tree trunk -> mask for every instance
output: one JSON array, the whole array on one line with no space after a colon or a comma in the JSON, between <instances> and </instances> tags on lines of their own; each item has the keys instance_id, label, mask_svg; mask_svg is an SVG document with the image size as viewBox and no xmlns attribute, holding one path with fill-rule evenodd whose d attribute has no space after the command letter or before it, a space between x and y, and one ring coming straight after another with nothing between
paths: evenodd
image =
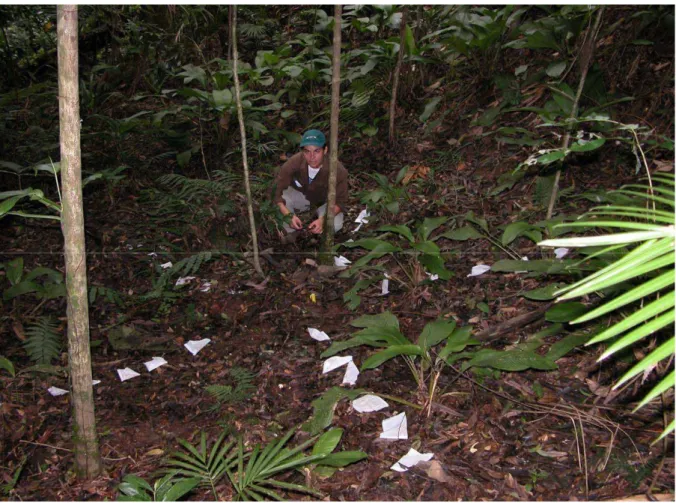
<instances>
[{"instance_id":1,"label":"tree trunk","mask_svg":"<svg viewBox=\"0 0 676 503\"><path fill-rule=\"evenodd\" d=\"M254 268L259 275L264 276L260 263L256 228L253 210L253 205L250 186L247 153L246 134L241 100L240 87L238 75L238 60L236 22L236 6L230 6L232 14L232 30L231 35L233 55L233 72L235 84L235 92L237 111L241 137L242 147L242 155L244 175L244 180L250 228L252 240Z\"/></svg>"},{"instance_id":2,"label":"tree trunk","mask_svg":"<svg viewBox=\"0 0 676 503\"><path fill-rule=\"evenodd\" d=\"M233 45L236 36L235 31L235 26L236 6L231 4L228 8L228 34L230 38L233 43L228 44L227 55L227 60L232 61L234 56L233 55Z\"/></svg>"},{"instance_id":3,"label":"tree trunk","mask_svg":"<svg viewBox=\"0 0 676 503\"><path fill-rule=\"evenodd\" d=\"M320 261L324 264L332 264L332 250L334 238L334 229L338 151L338 135L340 104L340 74L341 34L342 6L336 4L334 12L333 50L332 61L332 95L330 124L329 159L329 180L326 217L324 223L324 231L323 250Z\"/></svg>"},{"instance_id":4,"label":"tree trunk","mask_svg":"<svg viewBox=\"0 0 676 503\"><path fill-rule=\"evenodd\" d=\"M74 425L73 438L75 454L75 467L78 477L90 479L99 475L102 469L96 430L93 394L89 331L85 240L81 175L80 129L78 82L78 13L76 5L58 5L57 11L59 110L60 129L61 175L63 192L62 209L62 228L65 245L66 279L68 305L67 310L68 326L67 330Z\"/></svg>"},{"instance_id":5,"label":"tree trunk","mask_svg":"<svg viewBox=\"0 0 676 503\"><path fill-rule=\"evenodd\" d=\"M397 62L395 67L389 113L389 133L388 138L389 146L392 147L395 140L395 129L394 124L395 120L397 95L403 58L405 50L406 18L408 7L404 6L402 10L402 17L400 23L400 44Z\"/></svg>"},{"instance_id":6,"label":"tree trunk","mask_svg":"<svg viewBox=\"0 0 676 503\"><path fill-rule=\"evenodd\" d=\"M581 57L580 61L581 75L579 84L570 115L570 118L575 119L577 116L579 103L593 55L597 35L599 31L602 16L605 8L601 7L598 12L595 24L588 32L581 51ZM546 217L547 221L551 219L558 192L561 171L559 168L556 172L548 206ZM562 143L562 147L564 150L568 148L570 141L570 128L568 128L564 136Z\"/></svg>"}]
</instances>

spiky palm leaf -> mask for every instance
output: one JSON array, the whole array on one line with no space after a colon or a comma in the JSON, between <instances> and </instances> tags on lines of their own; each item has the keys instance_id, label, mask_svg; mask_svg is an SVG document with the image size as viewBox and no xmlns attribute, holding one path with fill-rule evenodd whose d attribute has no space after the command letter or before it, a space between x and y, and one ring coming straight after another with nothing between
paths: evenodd
<instances>
[{"instance_id":1,"label":"spiky palm leaf","mask_svg":"<svg viewBox=\"0 0 676 503\"><path fill-rule=\"evenodd\" d=\"M666 327L673 326L676 313L674 306L674 267L676 236L674 225L674 175L657 174L652 177L657 186L629 185L614 192L629 196L626 204L605 206L592 209L583 221L564 224L570 227L605 229L622 229L627 231L598 236L548 240L541 242L539 246L558 247L576 247L605 246L604 251L614 251L621 254L619 258L601 270L558 292L559 300L567 300L618 286L624 287L626 291L572 322L580 323L601 317L637 301L641 301L641 305L631 315L615 323L586 343L593 344L618 337L601 356L599 361ZM675 355L673 331L672 337L660 345L631 368L614 386L614 389L641 373L650 371L657 363ZM639 403L635 411L676 384L673 369ZM657 440L674 430L673 420Z\"/></svg>"}]
</instances>

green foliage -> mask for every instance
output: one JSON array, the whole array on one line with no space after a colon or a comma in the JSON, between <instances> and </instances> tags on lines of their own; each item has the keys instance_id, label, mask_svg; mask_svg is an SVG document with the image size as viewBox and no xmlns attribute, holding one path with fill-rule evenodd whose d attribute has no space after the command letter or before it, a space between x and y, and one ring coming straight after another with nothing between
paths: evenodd
<instances>
[{"instance_id":1,"label":"green foliage","mask_svg":"<svg viewBox=\"0 0 676 503\"><path fill-rule=\"evenodd\" d=\"M630 197L626 204L604 206L592 209L584 219L568 226L596 229L621 229L629 232L619 232L597 236L547 240L538 244L550 247L578 247L603 246L604 250L613 249L619 257L602 269L567 287L557 291L558 301L567 300L599 292L606 292L614 288L616 293L612 298L606 297L601 305L570 322L581 323L602 317L640 301L640 306L632 309L632 314L614 323L586 344L593 344L617 338L601 356L602 360L665 328L673 326L675 316L673 291L674 287L674 174L654 174L655 186L626 186L617 191ZM672 358L674 354L674 341L673 336L644 357L615 384L614 389L642 373L647 372L664 359ZM675 385L673 369L638 405L637 409ZM674 429L673 420L663 435ZM625 245L617 249L618 244Z\"/></svg>"},{"instance_id":2,"label":"green foliage","mask_svg":"<svg viewBox=\"0 0 676 503\"><path fill-rule=\"evenodd\" d=\"M197 478L183 478L175 481L173 475L167 475L155 481L153 486L141 478L132 474L128 474L123 478L123 482L118 485L118 490L121 494L118 495L117 501L177 501L190 492L199 484L200 480Z\"/></svg>"},{"instance_id":3,"label":"green foliage","mask_svg":"<svg viewBox=\"0 0 676 503\"><path fill-rule=\"evenodd\" d=\"M227 403L233 403L242 401L251 395L256 388L251 384L255 375L240 367L233 367L229 372L231 378L236 383L233 389L233 385L210 385L206 387L206 391L216 399L220 404Z\"/></svg>"},{"instance_id":4,"label":"green foliage","mask_svg":"<svg viewBox=\"0 0 676 503\"><path fill-rule=\"evenodd\" d=\"M98 299L103 299L109 303L122 307L124 306L124 301L121 296L120 292L110 288L101 286L92 286L89 291L88 299L90 305L95 304Z\"/></svg>"},{"instance_id":5,"label":"green foliage","mask_svg":"<svg viewBox=\"0 0 676 503\"><path fill-rule=\"evenodd\" d=\"M26 340L23 345L30 359L38 364L50 364L52 360L58 358L60 355L62 343L62 337L58 330L60 326L58 322L46 317L40 317L36 323L28 327L26 331Z\"/></svg>"},{"instance_id":6,"label":"green foliage","mask_svg":"<svg viewBox=\"0 0 676 503\"><path fill-rule=\"evenodd\" d=\"M408 197L406 187L399 185L405 173L402 169L394 184L390 183L387 177L379 173L368 174L372 179L376 181L378 188L368 191L361 195L360 200L362 203L366 204L371 212L375 212L381 209L384 209L396 215L399 211L399 201Z\"/></svg>"},{"instance_id":7,"label":"green foliage","mask_svg":"<svg viewBox=\"0 0 676 503\"><path fill-rule=\"evenodd\" d=\"M328 357L349 348L364 345L381 349L369 357L362 365L362 370L374 368L395 357L403 357L419 388L425 384L427 371L440 372L441 368L451 354L463 351L467 345L479 344L470 337L472 331L468 326L456 330L456 322L440 319L427 323L414 345L400 332L398 320L389 311L377 315L365 315L352 321L351 325L362 329L354 334L350 339L333 343L321 356ZM434 347L445 341L444 347L438 351L434 351Z\"/></svg>"},{"instance_id":8,"label":"green foliage","mask_svg":"<svg viewBox=\"0 0 676 503\"><path fill-rule=\"evenodd\" d=\"M320 436L315 436L292 448L286 446L295 432L293 428L279 440L270 442L264 448L257 444L245 450L242 438L225 442L227 436L226 432L222 433L209 449L206 434L202 432L198 446L194 446L183 439L178 440L184 451L175 451L167 462L167 474L181 480L185 477L196 479L203 485L209 486L217 500L222 500L216 488L226 474L235 491L238 500L283 499L276 491L282 489L287 491L305 493L320 497L321 493L304 485L278 480L273 476L311 464L324 464L328 466L345 466L363 459L366 455L359 451L349 451L333 453L339 442L342 435L342 430L332 429ZM311 454L306 456L303 452L313 446Z\"/></svg>"},{"instance_id":9,"label":"green foliage","mask_svg":"<svg viewBox=\"0 0 676 503\"><path fill-rule=\"evenodd\" d=\"M153 289L149 292L141 296L141 300L147 300L159 298L169 299L176 296L174 291L182 287L174 285L176 279L181 276L186 276L197 273L201 266L212 258L212 252L201 252L192 255L181 260L168 269L163 269L158 265L155 267L160 271L160 275L157 279L153 279Z\"/></svg>"},{"instance_id":10,"label":"green foliage","mask_svg":"<svg viewBox=\"0 0 676 503\"><path fill-rule=\"evenodd\" d=\"M66 294L63 276L60 272L44 267L37 267L28 273L24 274L23 258L19 257L6 264L0 264L7 272L7 277L10 282L11 286L3 291L3 299L7 301L12 299L21 295L32 293L39 299L51 299L65 296Z\"/></svg>"},{"instance_id":11,"label":"green foliage","mask_svg":"<svg viewBox=\"0 0 676 503\"><path fill-rule=\"evenodd\" d=\"M409 227L402 225L389 225L383 226L378 229L379 232L390 232L396 234L405 238L409 245L408 251L411 257L419 262L430 274L434 274L443 280L449 279L453 274L445 268L444 261L441 255L441 251L435 241L443 236L444 234L431 238L431 234L447 221L447 217L437 217L435 218L426 218L418 225L414 234Z\"/></svg>"},{"instance_id":12,"label":"green foliage","mask_svg":"<svg viewBox=\"0 0 676 503\"><path fill-rule=\"evenodd\" d=\"M0 369L4 369L5 370L13 377L15 376L15 371L14 367L12 363L9 359L5 357L0 355Z\"/></svg>"},{"instance_id":13,"label":"green foliage","mask_svg":"<svg viewBox=\"0 0 676 503\"><path fill-rule=\"evenodd\" d=\"M335 408L338 402L343 398L354 399L365 392L361 389L351 390L339 387L332 387L312 402L313 410L312 418L303 425L302 429L308 432L312 435L318 434L332 424Z\"/></svg>"}]
</instances>

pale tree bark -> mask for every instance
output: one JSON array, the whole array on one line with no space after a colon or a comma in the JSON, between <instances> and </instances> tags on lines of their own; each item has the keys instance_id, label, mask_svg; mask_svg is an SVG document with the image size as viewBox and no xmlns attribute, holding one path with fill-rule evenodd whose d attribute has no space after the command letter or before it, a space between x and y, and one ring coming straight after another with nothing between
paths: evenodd
<instances>
[{"instance_id":1,"label":"pale tree bark","mask_svg":"<svg viewBox=\"0 0 676 503\"><path fill-rule=\"evenodd\" d=\"M65 246L66 280L68 305L67 310L68 326L67 330L74 425L73 437L76 474L81 478L91 479L99 475L102 469L95 420L89 334L89 320L87 290L86 259L81 173L80 126L78 82L78 11L76 5L58 5L57 11L59 110L62 190L62 228Z\"/></svg>"},{"instance_id":2,"label":"pale tree bark","mask_svg":"<svg viewBox=\"0 0 676 503\"><path fill-rule=\"evenodd\" d=\"M228 8L228 33L230 36L231 42L236 35L234 35L235 30L234 29L234 18L236 6L231 4ZM228 44L227 60L232 62L233 56L233 43Z\"/></svg>"},{"instance_id":3,"label":"pale tree bark","mask_svg":"<svg viewBox=\"0 0 676 503\"><path fill-rule=\"evenodd\" d=\"M332 265L332 250L334 239L334 230L338 153L338 133L340 108L339 104L340 96L340 74L341 34L342 5L335 5L334 12L333 49L332 60L332 93L329 150L329 176L326 217L324 223L323 252L320 257L322 264Z\"/></svg>"},{"instance_id":4,"label":"pale tree bark","mask_svg":"<svg viewBox=\"0 0 676 503\"><path fill-rule=\"evenodd\" d=\"M389 131L388 140L390 147L393 145L396 137L395 128L396 102L401 70L405 48L406 20L408 7L404 6L402 10L402 15L400 23L400 44L397 62L395 67L393 81L391 98L389 112Z\"/></svg>"},{"instance_id":5,"label":"pale tree bark","mask_svg":"<svg viewBox=\"0 0 676 503\"><path fill-rule=\"evenodd\" d=\"M256 228L253 210L253 203L251 194L247 155L247 149L245 127L241 99L240 87L238 75L238 58L237 41L236 18L236 6L232 5L230 7L232 14L232 28L231 35L233 55L233 72L235 84L235 92L237 111L241 137L242 147L242 154L244 177L244 182L247 201L247 207L252 240L254 268L259 275L264 276L260 263Z\"/></svg>"},{"instance_id":6,"label":"pale tree bark","mask_svg":"<svg viewBox=\"0 0 676 503\"><path fill-rule=\"evenodd\" d=\"M576 94L570 114L571 119L577 118L579 103L593 55L596 42L596 38L598 34L602 17L605 7L601 7L598 12L594 26L587 33L586 38L582 46L580 64L581 75ZM558 192L561 171L559 168L556 172L548 206L546 218L547 220L551 219ZM570 129L567 129L562 142L562 147L564 150L568 148L570 141Z\"/></svg>"}]
</instances>

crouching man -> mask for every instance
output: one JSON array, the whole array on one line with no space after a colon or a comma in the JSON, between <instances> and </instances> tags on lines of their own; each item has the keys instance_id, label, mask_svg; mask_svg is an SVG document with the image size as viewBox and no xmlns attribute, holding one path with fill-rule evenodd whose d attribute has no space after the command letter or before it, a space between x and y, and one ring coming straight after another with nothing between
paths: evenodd
<instances>
[{"instance_id":1,"label":"crouching man","mask_svg":"<svg viewBox=\"0 0 676 503\"><path fill-rule=\"evenodd\" d=\"M285 231L289 234L286 238L295 238L295 232L305 228L300 216L312 207L317 207L316 212L317 218L311 221L307 227L312 234L319 234L323 232L324 221L327 211L327 200L329 176L329 160L325 136L320 130L309 130L303 134L300 144L301 152L294 155L285 162L278 173L276 179L276 190L274 196L274 201L283 215L292 215L289 224L284 224ZM336 232L342 228L344 217L343 209L348 201L347 169L338 161L336 187L336 200L334 226Z\"/></svg>"}]
</instances>

